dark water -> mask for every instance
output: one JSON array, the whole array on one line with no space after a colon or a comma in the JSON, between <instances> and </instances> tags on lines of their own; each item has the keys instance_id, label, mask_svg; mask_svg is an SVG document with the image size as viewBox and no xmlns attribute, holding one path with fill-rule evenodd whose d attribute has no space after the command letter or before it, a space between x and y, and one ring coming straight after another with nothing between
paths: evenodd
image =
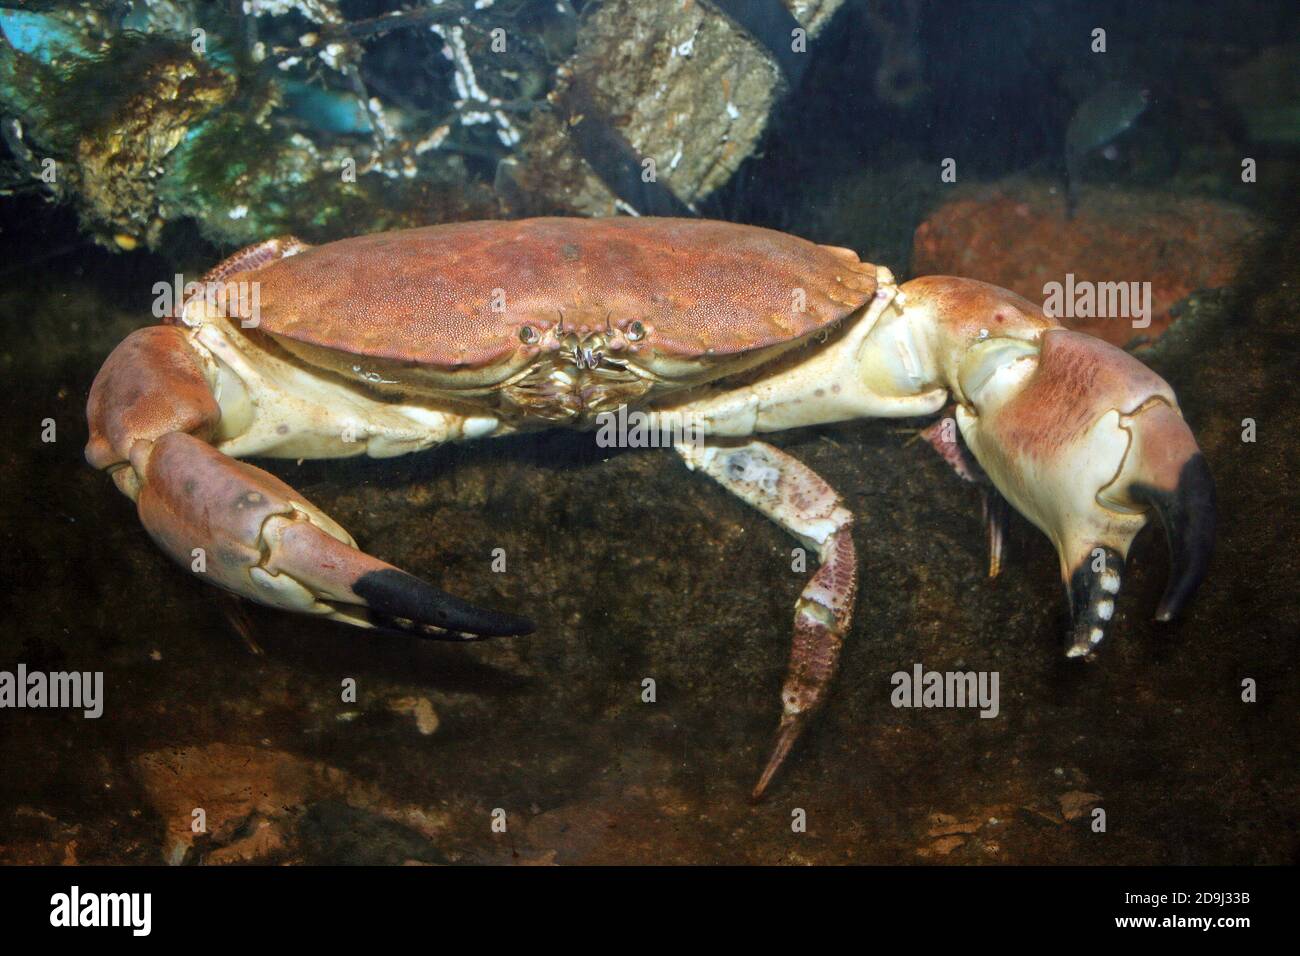
<instances>
[{"instance_id":1,"label":"dark water","mask_svg":"<svg viewBox=\"0 0 1300 956\"><path fill-rule=\"evenodd\" d=\"M531 614L536 633L464 646L361 631L230 601L162 556L110 480L84 464L86 392L106 354L131 330L149 323L154 283L197 274L233 249L237 230L294 231L316 242L391 226L522 213L592 214L577 185L599 180L618 193L620 167L603 152L569 163L529 133L561 63L609 43L594 3L578 4L573 20L541 3L499 1L458 24L487 95L534 108L508 114L524 145L504 144L500 121L463 123L407 177L361 171L358 190L341 196L252 162L296 135L364 158L374 139L313 110L271 109L258 121L266 141L223 130L272 81L325 91L332 110L352 95L352 78L325 65L268 71L241 61L245 22L207 21L210 67L242 85L209 113L183 118L186 145L205 135L215 169L180 171L186 146L161 154L162 177L132 166L123 146L176 98L124 106L107 72L103 99L55 116L42 111L72 62L4 73L2 118L22 118L23 140L9 140L0 210L0 376L6 439L0 471L0 670L102 671L105 713L94 721L73 710L0 709L0 861L13 862L1287 863L1297 860L1296 639L1300 626L1300 517L1295 506L1300 181L1299 33L1294 3L845 3L814 32L793 89L743 93L740 74L709 73L707 44L680 70L662 46L631 59L679 84L701 83L698 110L677 121L688 150L717 150L709 89L727 77L742 114L768 104L765 122L709 194L630 192L636 202L686 202L702 215L785 229L914 276L918 264L1029 287L1073 273L1149 282L1170 300L1159 341L1124 342L1172 385L1219 485L1220 537L1208 578L1181 621L1151 622L1168 566L1157 528L1138 537L1108 642L1088 664L1063 658L1068 614L1050 541L1014 515L1001 577L988 581L979 494L909 433L924 421L861 421L776 434L771 441L823 475L854 513L862 586L831 700L763 804L747 802L776 722L793 606L808 575L791 571L791 538L666 452L598 449L589 434L554 430L387 460L259 461L337 519L369 551L474 602ZM376 32L373 19L396 6L374 2L339 7L359 51L355 74L401 127L389 151L457 111L453 63L426 27ZM925 668L999 672L1000 715L892 707L890 674ZM1080 104L1115 82L1150 91L1142 115L1092 108L1076 219L1064 219L1066 131ZM194 4L178 3L175 23L106 17L89 42L111 46L125 26L188 39ZM268 49L331 28L291 14L254 18ZM597 89L609 129L643 131L619 95L652 83L643 77ZM62 170L54 189L33 180L47 151ZM501 62L492 59L490 29L504 22L510 42ZM173 54L146 46L130 54L149 64ZM192 834L193 809L204 808L208 832ZM246 193L265 205L229 216ZM765 34L744 40L760 58Z\"/></svg>"}]
</instances>

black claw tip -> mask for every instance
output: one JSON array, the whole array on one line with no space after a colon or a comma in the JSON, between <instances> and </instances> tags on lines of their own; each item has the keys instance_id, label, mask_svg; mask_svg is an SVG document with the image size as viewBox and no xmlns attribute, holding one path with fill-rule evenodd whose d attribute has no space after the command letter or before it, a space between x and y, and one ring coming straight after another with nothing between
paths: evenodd
<instances>
[{"instance_id":1,"label":"black claw tip","mask_svg":"<svg viewBox=\"0 0 1300 956\"><path fill-rule=\"evenodd\" d=\"M1170 554L1170 568L1167 586L1156 613L1157 620L1168 621L1179 614L1206 575L1215 537L1216 496L1214 483L1204 456L1198 453L1187 460L1180 472L1177 487L1170 492L1135 483L1129 494L1153 508L1165 532Z\"/></svg>"},{"instance_id":2,"label":"black claw tip","mask_svg":"<svg viewBox=\"0 0 1300 956\"><path fill-rule=\"evenodd\" d=\"M440 590L414 576L401 571L386 569L365 574L352 585L352 591L364 600L378 623L422 634L436 639L465 640L467 635L473 637L515 636L533 633L534 622L524 617L479 608ZM437 632L431 632L428 627L437 628Z\"/></svg>"},{"instance_id":3,"label":"black claw tip","mask_svg":"<svg viewBox=\"0 0 1300 956\"><path fill-rule=\"evenodd\" d=\"M1070 644L1065 654L1072 658L1085 657L1094 652L1104 639L1109 624L1114 614L1123 574L1124 558L1112 548L1101 547L1092 551L1072 574L1069 584L1070 609L1073 623Z\"/></svg>"}]
</instances>

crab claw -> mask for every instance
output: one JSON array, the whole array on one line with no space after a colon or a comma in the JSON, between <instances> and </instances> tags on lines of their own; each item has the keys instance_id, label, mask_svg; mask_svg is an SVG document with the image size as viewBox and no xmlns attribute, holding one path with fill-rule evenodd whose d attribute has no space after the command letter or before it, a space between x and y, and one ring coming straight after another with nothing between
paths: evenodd
<instances>
[{"instance_id":1,"label":"crab claw","mask_svg":"<svg viewBox=\"0 0 1300 956\"><path fill-rule=\"evenodd\" d=\"M153 441L137 441L131 449L129 469L141 478L135 490L140 518L152 538L169 556L229 591L270 606L328 617L355 625L399 629L445 640L531 633L534 625L525 618L475 607L357 549L347 532L286 484L263 470L228 457L192 435L173 431Z\"/></svg>"},{"instance_id":2,"label":"crab claw","mask_svg":"<svg viewBox=\"0 0 1300 956\"><path fill-rule=\"evenodd\" d=\"M1155 618L1166 622L1181 611L1205 575L1214 540L1215 489L1208 467L1180 413L1173 392L1161 378L1125 352L1089 335L1053 327L1034 340L988 338L971 347L962 359L958 377L965 400L957 413L959 427L976 457L1005 497L1053 540L1058 552L1073 619L1067 656L1086 657L1102 642L1113 614L1130 545L1153 513L1163 526L1170 553L1170 578Z\"/></svg>"},{"instance_id":3,"label":"crab claw","mask_svg":"<svg viewBox=\"0 0 1300 956\"><path fill-rule=\"evenodd\" d=\"M1216 510L1215 486L1207 464L1180 415L1168 405L1154 405L1145 411L1134 433L1133 463L1125 489L1133 500L1151 507L1164 530L1170 556L1170 569L1166 588L1156 612L1156 620L1167 622L1179 615L1206 575L1214 543Z\"/></svg>"}]
</instances>

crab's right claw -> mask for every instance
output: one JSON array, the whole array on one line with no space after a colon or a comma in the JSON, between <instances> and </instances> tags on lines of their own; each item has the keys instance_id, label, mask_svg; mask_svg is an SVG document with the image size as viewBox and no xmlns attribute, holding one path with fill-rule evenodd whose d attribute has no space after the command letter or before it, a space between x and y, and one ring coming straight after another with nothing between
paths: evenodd
<instances>
[{"instance_id":1,"label":"crab's right claw","mask_svg":"<svg viewBox=\"0 0 1300 956\"><path fill-rule=\"evenodd\" d=\"M1116 603L1129 546L1153 513L1163 527L1170 552L1169 580L1155 617L1166 622L1180 612L1205 576L1215 537L1215 491L1209 469L1167 383L1127 353L1091 336L1059 328L1043 333L1040 344L995 342L974 349L963 366L963 387L974 412L958 409L959 426L976 456L1006 499L1054 540L1074 619L1067 654L1072 657L1088 656L1103 640Z\"/></svg>"},{"instance_id":2,"label":"crab's right claw","mask_svg":"<svg viewBox=\"0 0 1300 956\"><path fill-rule=\"evenodd\" d=\"M127 467L140 477L136 497L140 518L149 534L169 556L227 590L269 606L318 615L356 625L399 629L435 638L456 640L531 633L533 624L523 617L477 608L357 549L348 533L289 486L263 470L228 457L192 435L172 431L154 441L136 441Z\"/></svg>"},{"instance_id":3,"label":"crab's right claw","mask_svg":"<svg viewBox=\"0 0 1300 956\"><path fill-rule=\"evenodd\" d=\"M222 415L200 360L181 328L168 324L136 330L114 350L92 384L86 409L91 436L85 451L89 464L110 474L121 491L136 502L143 525L160 547L177 562L229 591L270 606L324 616L358 626L394 627L436 637L519 635L533 631L532 622L516 616L478 609L358 550L348 532L286 484L263 470L228 457L209 444Z\"/></svg>"}]
</instances>

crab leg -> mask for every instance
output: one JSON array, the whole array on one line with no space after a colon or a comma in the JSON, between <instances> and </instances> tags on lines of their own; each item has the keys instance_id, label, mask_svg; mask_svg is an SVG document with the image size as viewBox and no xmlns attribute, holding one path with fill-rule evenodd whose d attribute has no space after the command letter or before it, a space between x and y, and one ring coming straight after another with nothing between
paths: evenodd
<instances>
[{"instance_id":1,"label":"crab leg","mask_svg":"<svg viewBox=\"0 0 1300 956\"><path fill-rule=\"evenodd\" d=\"M289 257L311 248L308 244L292 235L285 235L266 240L246 247L228 257L204 274L202 282L220 281L240 272L252 270L279 259Z\"/></svg>"},{"instance_id":2,"label":"crab leg","mask_svg":"<svg viewBox=\"0 0 1300 956\"><path fill-rule=\"evenodd\" d=\"M269 606L313 614L360 626L395 627L437 637L489 636L528 633L533 627L526 619L476 608L358 550L347 532L288 485L263 470L226 456L208 444L222 416L197 354L189 346L185 330L176 326L157 326L133 332L110 356L91 389L88 406L91 437L86 453L91 465L109 471L120 489L137 503L140 519L151 537L174 560L225 589Z\"/></svg>"},{"instance_id":3,"label":"crab leg","mask_svg":"<svg viewBox=\"0 0 1300 956\"><path fill-rule=\"evenodd\" d=\"M823 703L837 667L843 639L850 623L857 584L857 562L851 534L852 515L833 488L804 464L761 440L739 443L677 444L676 449L691 470L701 471L772 520L816 552L821 565L796 602L792 651L781 695L783 707L773 749L752 794L754 800L760 799L810 720Z\"/></svg>"}]
</instances>

